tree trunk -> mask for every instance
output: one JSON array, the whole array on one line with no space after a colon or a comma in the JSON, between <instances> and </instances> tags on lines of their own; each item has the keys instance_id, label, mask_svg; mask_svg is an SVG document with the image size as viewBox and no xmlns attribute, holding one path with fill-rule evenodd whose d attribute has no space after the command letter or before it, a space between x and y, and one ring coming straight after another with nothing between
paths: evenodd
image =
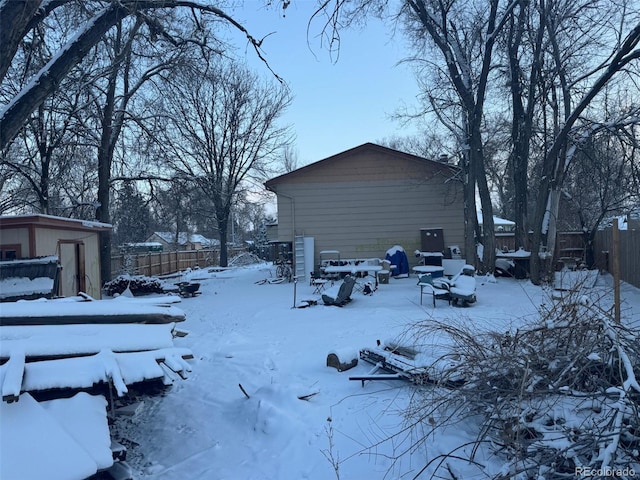
<instances>
[{"instance_id":1,"label":"tree trunk","mask_svg":"<svg viewBox=\"0 0 640 480\"><path fill-rule=\"evenodd\" d=\"M463 190L464 214L464 241L465 249L464 256L467 263L475 266L477 262L476 239L477 216L475 198L475 173L470 168L470 164L468 152L463 155L463 173L464 177Z\"/></svg>"},{"instance_id":2,"label":"tree trunk","mask_svg":"<svg viewBox=\"0 0 640 480\"><path fill-rule=\"evenodd\" d=\"M520 8L518 15L511 16L508 40L508 52L510 72L510 85L513 113L511 135L513 146L509 162L511 179L513 190L513 212L515 225L515 249L522 247L526 250L530 249L530 240L528 232L528 222L529 178L528 174L529 154L534 113L537 102L536 92L539 87L540 73L540 60L544 36L544 9L540 8L539 13L540 18L536 30L535 42L531 54L532 59L528 81L528 86L525 87L525 77L522 72L525 68L518 54L523 43L529 9L532 5L523 4Z\"/></svg>"},{"instance_id":3,"label":"tree trunk","mask_svg":"<svg viewBox=\"0 0 640 480\"><path fill-rule=\"evenodd\" d=\"M491 201L491 195L488 186L485 172L484 159L482 153L480 153L476 166L478 173L477 177L478 189L483 215L483 253L481 273L489 273L493 274L495 267L495 260L496 256L495 247L495 228L493 218L493 209Z\"/></svg>"},{"instance_id":4,"label":"tree trunk","mask_svg":"<svg viewBox=\"0 0 640 480\"><path fill-rule=\"evenodd\" d=\"M103 115L101 125L101 138L98 150L98 183L96 219L103 223L111 224L110 211L110 192L111 168L115 146L114 130L115 93L118 68L114 67L109 77L109 82L105 100L105 104L102 111ZM111 239L112 231L101 231L100 241L101 281L104 283L111 280Z\"/></svg>"},{"instance_id":5,"label":"tree trunk","mask_svg":"<svg viewBox=\"0 0 640 480\"><path fill-rule=\"evenodd\" d=\"M220 244L219 265L223 267L228 267L228 251L227 238L228 232L227 221L222 222L218 219L218 226L220 238Z\"/></svg>"}]
</instances>

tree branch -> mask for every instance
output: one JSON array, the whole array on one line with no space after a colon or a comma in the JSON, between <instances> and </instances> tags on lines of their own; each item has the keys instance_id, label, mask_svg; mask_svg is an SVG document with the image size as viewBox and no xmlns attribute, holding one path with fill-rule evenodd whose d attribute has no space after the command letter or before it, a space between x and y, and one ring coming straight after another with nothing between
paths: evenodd
<instances>
[{"instance_id":1,"label":"tree branch","mask_svg":"<svg viewBox=\"0 0 640 480\"><path fill-rule=\"evenodd\" d=\"M245 27L223 11L213 6L190 1L121 0L111 3L88 20L81 31L68 42L33 78L31 82L8 103L0 112L0 149L4 149L12 141L24 124L29 115L51 94L56 91L62 80L75 65L79 63L102 38L105 33L124 18L148 10L185 7L214 15L222 19L244 34L253 47L256 53L278 80L283 81L270 68L260 49L262 42L251 35ZM17 46L27 32L26 27L41 16L68 2L61 1L48 4L51 10L38 10L40 2L31 1L19 2L3 2L0 11L0 40L7 40L8 49L0 56L0 80L3 78L17 50ZM7 18L21 20L14 23L8 23ZM9 15L14 10L22 16Z\"/></svg>"}]
</instances>

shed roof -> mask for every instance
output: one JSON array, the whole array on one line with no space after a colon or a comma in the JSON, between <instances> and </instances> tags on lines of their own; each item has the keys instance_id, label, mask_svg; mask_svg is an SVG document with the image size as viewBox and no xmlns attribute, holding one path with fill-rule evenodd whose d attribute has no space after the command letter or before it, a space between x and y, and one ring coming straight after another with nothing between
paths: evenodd
<instances>
[{"instance_id":1,"label":"shed roof","mask_svg":"<svg viewBox=\"0 0 640 480\"><path fill-rule=\"evenodd\" d=\"M458 167L449 163L428 159L372 143L366 143L361 145L307 165L292 171L268 180L265 184L267 189L271 189L276 185L292 179L301 177L317 169L330 167L333 163L341 161L350 156L369 152L383 153L403 159L422 163L439 170L457 170Z\"/></svg>"},{"instance_id":2,"label":"shed roof","mask_svg":"<svg viewBox=\"0 0 640 480\"><path fill-rule=\"evenodd\" d=\"M47 215L39 214L31 215L0 216L0 228L15 227L38 226L48 228L57 228L70 229L84 231L105 231L111 229L113 225L96 221L92 221Z\"/></svg>"}]
</instances>

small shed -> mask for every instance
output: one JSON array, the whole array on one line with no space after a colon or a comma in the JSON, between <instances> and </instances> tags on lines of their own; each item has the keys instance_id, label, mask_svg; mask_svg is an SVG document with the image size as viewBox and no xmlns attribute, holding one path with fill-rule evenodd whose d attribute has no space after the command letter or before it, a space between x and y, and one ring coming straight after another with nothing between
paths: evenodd
<instances>
[{"instance_id":1,"label":"small shed","mask_svg":"<svg viewBox=\"0 0 640 480\"><path fill-rule=\"evenodd\" d=\"M100 255L100 246L99 237L100 233L112 229L111 225L104 223L45 215L23 215L21 216L0 216L0 261L13 261L40 257L57 256L61 268L57 296L73 296L80 292L85 292L95 298L101 298Z\"/></svg>"}]
</instances>

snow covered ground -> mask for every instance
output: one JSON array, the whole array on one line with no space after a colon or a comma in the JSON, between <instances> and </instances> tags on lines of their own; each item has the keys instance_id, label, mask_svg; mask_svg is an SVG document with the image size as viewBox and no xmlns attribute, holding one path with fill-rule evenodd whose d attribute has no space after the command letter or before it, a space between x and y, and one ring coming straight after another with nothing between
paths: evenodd
<instances>
[{"instance_id":1,"label":"snow covered ground","mask_svg":"<svg viewBox=\"0 0 640 480\"><path fill-rule=\"evenodd\" d=\"M507 331L536 316L536 310L552 293L524 281L500 278L493 282L477 279L477 303L467 308L456 308L439 301L435 310L427 296L422 307L416 278L392 279L370 296L354 291L352 302L341 308L317 305L301 309L292 307L302 301L319 297L307 283L289 284L254 283L276 273L271 265L261 264L210 273L204 270L189 272L182 279L201 282L201 295L183 300L178 306L186 313L186 321L180 324L190 335L175 340L176 347L189 347L196 356L189 379L177 382L165 396L149 397L139 415L120 423L124 442L129 448L129 460L139 478L166 480L201 479L211 480L264 479L354 479L413 478L427 461L472 439L475 433L463 424L447 428L421 448L396 458L409 448L414 432L403 432L403 409L418 388L404 381L349 382L349 375L369 373L372 366L361 361L355 368L344 372L325 366L328 353L356 354L360 348L375 346L376 342L401 337L409 325L430 317L453 322L463 322L479 329ZM640 291L623 283L623 314L626 322L640 323ZM592 295L600 297L610 277L601 277ZM467 470L465 478L486 478L487 472ZM483 459L495 473L501 464ZM312 394L306 401L297 398Z\"/></svg>"}]
</instances>

